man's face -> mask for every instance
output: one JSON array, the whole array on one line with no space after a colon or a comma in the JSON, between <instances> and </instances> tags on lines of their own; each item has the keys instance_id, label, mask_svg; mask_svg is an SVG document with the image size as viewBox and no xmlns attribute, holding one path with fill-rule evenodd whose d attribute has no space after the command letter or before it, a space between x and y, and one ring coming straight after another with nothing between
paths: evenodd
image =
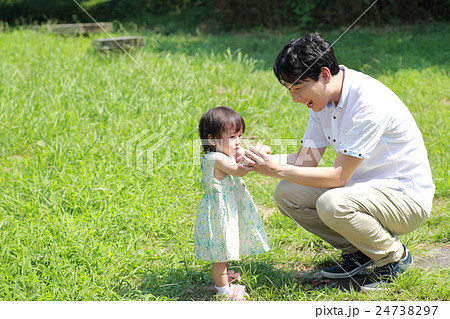
<instances>
[{"instance_id":1,"label":"man's face","mask_svg":"<svg viewBox=\"0 0 450 319\"><path fill-rule=\"evenodd\" d=\"M285 87L289 90L294 102L305 104L309 108L315 112L319 112L326 106L328 102L328 98L325 93L326 85L321 76L317 82L311 79L301 82L295 84L289 83L285 83Z\"/></svg>"}]
</instances>

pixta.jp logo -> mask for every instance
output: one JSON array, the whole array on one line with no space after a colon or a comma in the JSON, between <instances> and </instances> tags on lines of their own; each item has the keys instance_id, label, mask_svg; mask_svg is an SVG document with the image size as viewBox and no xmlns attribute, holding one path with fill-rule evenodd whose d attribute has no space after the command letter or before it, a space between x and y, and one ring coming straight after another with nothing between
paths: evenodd
<instances>
[{"instance_id":1,"label":"pixta.jp logo","mask_svg":"<svg viewBox=\"0 0 450 319\"><path fill-rule=\"evenodd\" d=\"M154 170L162 167L168 164L171 159L170 147L167 147L171 137L166 134L155 132L152 133L149 129L145 129L126 141L126 153L127 165L147 174L153 174Z\"/></svg>"}]
</instances>

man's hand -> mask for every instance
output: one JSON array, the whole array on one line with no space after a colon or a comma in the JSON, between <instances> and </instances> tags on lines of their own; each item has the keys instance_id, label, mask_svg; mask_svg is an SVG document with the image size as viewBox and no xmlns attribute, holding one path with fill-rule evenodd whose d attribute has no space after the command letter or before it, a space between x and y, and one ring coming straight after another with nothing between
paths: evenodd
<instances>
[{"instance_id":1,"label":"man's hand","mask_svg":"<svg viewBox=\"0 0 450 319\"><path fill-rule=\"evenodd\" d=\"M236 163L240 164L244 159L245 151L246 150L241 147L240 147L235 156Z\"/></svg>"},{"instance_id":2,"label":"man's hand","mask_svg":"<svg viewBox=\"0 0 450 319\"><path fill-rule=\"evenodd\" d=\"M236 161L240 166L242 168L248 171L254 171L254 168L249 165L250 160L245 155L246 150L242 148L240 148L236 155ZM253 148L266 154L270 154L271 150L270 146L258 143L254 146L249 147Z\"/></svg>"},{"instance_id":3,"label":"man's hand","mask_svg":"<svg viewBox=\"0 0 450 319\"><path fill-rule=\"evenodd\" d=\"M257 149L267 154L271 154L271 150L270 146L266 145L263 145L259 143L252 147L256 149Z\"/></svg>"},{"instance_id":4,"label":"man's hand","mask_svg":"<svg viewBox=\"0 0 450 319\"><path fill-rule=\"evenodd\" d=\"M270 149L265 148L256 146L251 146L249 150L246 150L244 159L243 163L245 168L252 171L255 171L261 174L274 177L278 177L277 173L279 169L279 164L274 156L270 155Z\"/></svg>"}]
</instances>

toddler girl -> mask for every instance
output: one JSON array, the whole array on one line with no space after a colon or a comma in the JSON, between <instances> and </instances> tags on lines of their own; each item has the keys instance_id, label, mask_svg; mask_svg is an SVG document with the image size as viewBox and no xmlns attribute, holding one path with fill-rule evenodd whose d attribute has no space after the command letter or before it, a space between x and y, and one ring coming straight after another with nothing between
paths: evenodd
<instances>
[{"instance_id":1,"label":"toddler girl","mask_svg":"<svg viewBox=\"0 0 450 319\"><path fill-rule=\"evenodd\" d=\"M236 162L237 153L241 157L243 149L240 147L242 135L245 130L245 123L240 114L228 107L220 106L210 110L203 115L199 124L199 132L205 154L202 158L201 168L204 193L198 209L194 236L196 259L212 261L212 276L217 294L230 300L244 300L245 292L245 286L232 283L233 279L239 279L239 273L228 273L227 266L229 260L239 260L241 255L249 255L263 253L270 249L262 221L252 198L241 179L248 171Z\"/></svg>"}]
</instances>

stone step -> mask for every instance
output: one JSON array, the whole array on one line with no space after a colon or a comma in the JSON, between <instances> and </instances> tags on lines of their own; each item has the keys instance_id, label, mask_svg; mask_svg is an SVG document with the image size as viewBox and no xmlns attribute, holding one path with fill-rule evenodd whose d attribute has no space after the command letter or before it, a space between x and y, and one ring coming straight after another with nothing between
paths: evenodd
<instances>
[{"instance_id":1,"label":"stone step","mask_svg":"<svg viewBox=\"0 0 450 319\"><path fill-rule=\"evenodd\" d=\"M96 49L101 51L116 50L128 50L133 47L141 47L145 46L145 37L139 36L126 36L122 37L109 38L99 39L94 39L93 44Z\"/></svg>"}]
</instances>

